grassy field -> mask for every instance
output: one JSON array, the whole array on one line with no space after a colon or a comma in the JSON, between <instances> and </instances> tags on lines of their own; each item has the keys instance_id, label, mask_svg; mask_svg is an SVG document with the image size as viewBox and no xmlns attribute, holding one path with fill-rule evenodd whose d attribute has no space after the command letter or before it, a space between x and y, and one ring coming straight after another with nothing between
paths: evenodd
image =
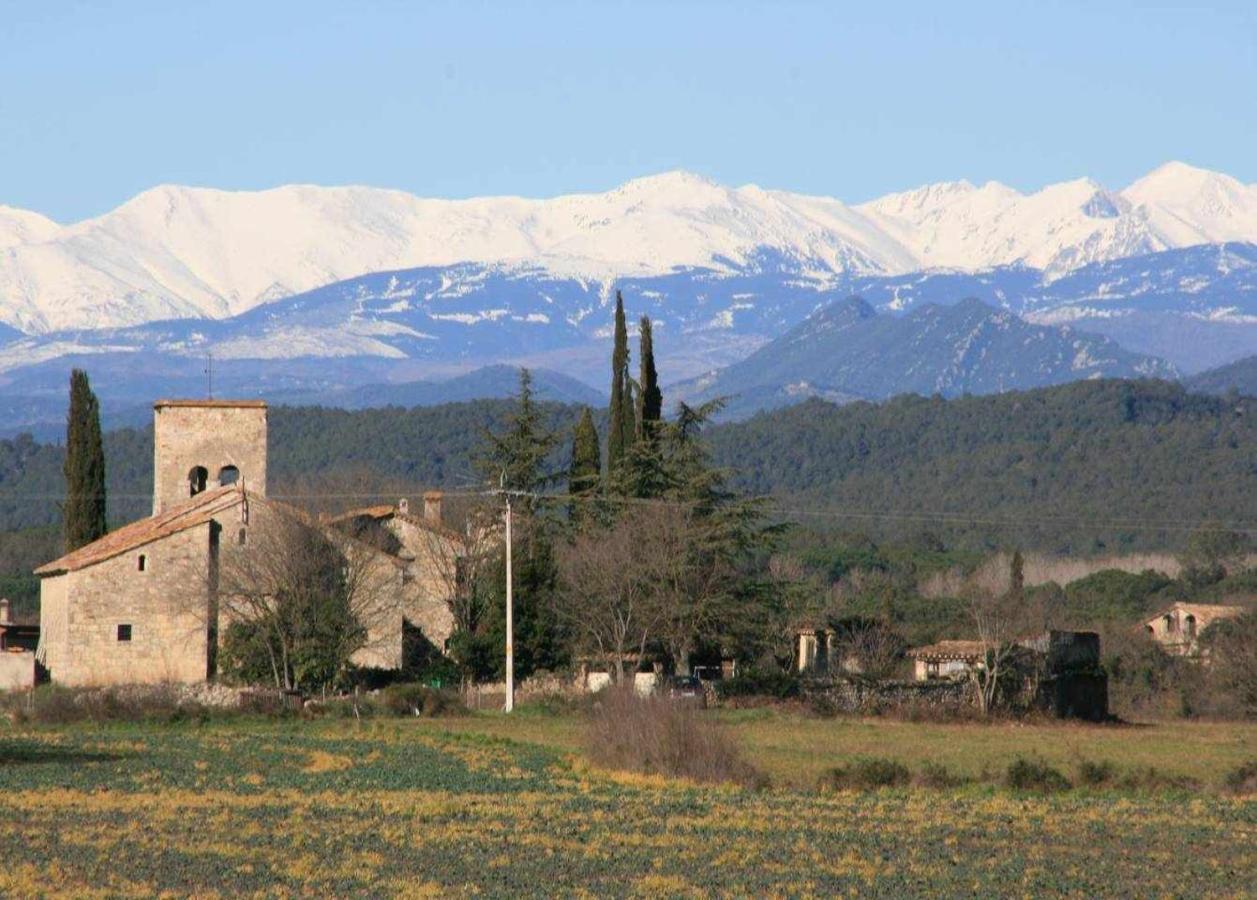
<instances>
[{"instance_id":1,"label":"grassy field","mask_svg":"<svg viewBox=\"0 0 1257 900\"><path fill-rule=\"evenodd\" d=\"M1256 754L1257 727L1189 724L1150 728L945 726L800 718L760 712L720 714L775 785L760 793L593 771L580 760L581 722L573 717L479 715L460 719L364 722L241 722L218 725L71 727L1 732L0 894L208 895L285 893L442 895L477 891L518 896L582 893L624 895L748 894L999 894L1252 895L1257 892L1257 800L1225 796L1215 789L1225 772ZM914 765L931 758L971 777L1002 768L1018 753L1040 754L1067 770L1080 757L1192 775L1207 785L1201 792L1119 792L1080 790L1045 796L1019 794L984 782L946 791L913 788L818 795L811 787L823 769L861 755L890 756Z\"/></svg>"}]
</instances>

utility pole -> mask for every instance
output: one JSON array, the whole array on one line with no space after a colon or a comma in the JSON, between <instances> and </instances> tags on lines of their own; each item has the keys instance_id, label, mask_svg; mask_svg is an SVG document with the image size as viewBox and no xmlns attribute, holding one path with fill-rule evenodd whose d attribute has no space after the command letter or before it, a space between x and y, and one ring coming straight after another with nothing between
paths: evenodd
<instances>
[{"instance_id":1,"label":"utility pole","mask_svg":"<svg viewBox=\"0 0 1257 900\"><path fill-rule=\"evenodd\" d=\"M513 712L514 700L513 618L513 577L512 554L512 507L511 492L505 492L506 507L505 524L506 610L505 681L506 685L504 711L508 713Z\"/></svg>"}]
</instances>

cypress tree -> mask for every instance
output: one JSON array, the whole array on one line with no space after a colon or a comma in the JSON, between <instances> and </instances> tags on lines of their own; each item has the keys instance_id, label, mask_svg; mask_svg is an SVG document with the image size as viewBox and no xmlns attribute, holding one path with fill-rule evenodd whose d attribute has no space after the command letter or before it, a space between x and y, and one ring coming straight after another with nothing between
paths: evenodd
<instances>
[{"instance_id":1,"label":"cypress tree","mask_svg":"<svg viewBox=\"0 0 1257 900\"><path fill-rule=\"evenodd\" d=\"M633 442L635 436L634 411L632 403L631 384L628 372L629 360L627 329L621 293L617 290L612 361L613 372L609 416L608 451L608 470L612 471L618 467Z\"/></svg>"},{"instance_id":2,"label":"cypress tree","mask_svg":"<svg viewBox=\"0 0 1257 900\"><path fill-rule=\"evenodd\" d=\"M569 492L574 495L582 495L590 493L597 489L600 473L600 442L590 409L585 407L574 431L571 465L569 473Z\"/></svg>"},{"instance_id":3,"label":"cypress tree","mask_svg":"<svg viewBox=\"0 0 1257 900\"><path fill-rule=\"evenodd\" d=\"M75 368L71 374L65 463L66 497L63 514L65 549L70 552L103 536L106 532L105 464L98 401L91 389L87 374Z\"/></svg>"},{"instance_id":4,"label":"cypress tree","mask_svg":"<svg viewBox=\"0 0 1257 900\"><path fill-rule=\"evenodd\" d=\"M640 369L637 420L639 437L653 438L656 423L661 419L662 407L662 394L659 386L653 351L653 334L652 323L648 317L643 316L640 321L640 346L639 361Z\"/></svg>"}]
</instances>

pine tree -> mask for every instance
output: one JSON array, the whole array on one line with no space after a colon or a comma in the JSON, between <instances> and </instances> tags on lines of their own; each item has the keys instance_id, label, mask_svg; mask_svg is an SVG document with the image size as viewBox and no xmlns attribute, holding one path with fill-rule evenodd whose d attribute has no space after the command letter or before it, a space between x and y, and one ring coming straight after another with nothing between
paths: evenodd
<instances>
[{"instance_id":1,"label":"pine tree","mask_svg":"<svg viewBox=\"0 0 1257 900\"><path fill-rule=\"evenodd\" d=\"M600 475L601 454L599 438L590 409L586 406L574 430L571 465L569 473L569 492L574 495L582 495L594 492L598 486Z\"/></svg>"},{"instance_id":2,"label":"pine tree","mask_svg":"<svg viewBox=\"0 0 1257 900\"><path fill-rule=\"evenodd\" d=\"M63 513L65 549L70 552L103 536L106 532L105 462L97 399L91 390L87 374L75 368L71 374L65 463L66 499Z\"/></svg>"},{"instance_id":3,"label":"pine tree","mask_svg":"<svg viewBox=\"0 0 1257 900\"><path fill-rule=\"evenodd\" d=\"M608 434L608 471L618 468L633 442L636 432L631 380L629 376L629 357L627 331L622 296L617 290L616 302L614 339L612 359L613 374L610 403Z\"/></svg>"},{"instance_id":4,"label":"pine tree","mask_svg":"<svg viewBox=\"0 0 1257 900\"><path fill-rule=\"evenodd\" d=\"M551 481L546 465L548 456L555 444L555 435L546 429L533 399L532 378L529 369L521 368L515 411L509 416L504 433L486 435L489 446L477 461L486 478L496 486L518 491L539 492Z\"/></svg>"},{"instance_id":5,"label":"pine tree","mask_svg":"<svg viewBox=\"0 0 1257 900\"><path fill-rule=\"evenodd\" d=\"M638 386L637 422L639 437L653 439L656 424L662 417L662 394L659 386L653 351L653 334L652 323L648 317L643 316L640 321L640 352L639 356L640 374Z\"/></svg>"}]
</instances>

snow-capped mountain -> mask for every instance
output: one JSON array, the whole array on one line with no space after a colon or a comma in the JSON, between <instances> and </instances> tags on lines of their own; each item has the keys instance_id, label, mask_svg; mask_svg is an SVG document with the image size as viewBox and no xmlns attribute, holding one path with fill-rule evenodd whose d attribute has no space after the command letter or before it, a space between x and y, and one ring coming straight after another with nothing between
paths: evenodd
<instances>
[{"instance_id":1,"label":"snow-capped mountain","mask_svg":"<svg viewBox=\"0 0 1257 900\"><path fill-rule=\"evenodd\" d=\"M1040 268L1054 279L1084 265L1172 248L1223 241L1257 241L1257 188L1220 174L1172 162L1116 193L1084 178L1026 194L993 182L978 188L966 182L934 185L853 206L837 200L747 186L733 189L681 171L637 179L610 191L537 200L514 197L437 200L376 188L288 186L253 193L170 186L154 187L99 218L62 226L34 213L0 207L0 320L31 335L71 329L117 327L175 318L227 318L281 298L370 272L463 264L535 272L603 286L622 277L655 277L700 268L723 276L762 272L764 259L779 260L786 279L802 272L820 287L841 275L895 275L943 267L972 271L1017 264Z\"/></svg>"}]
</instances>

